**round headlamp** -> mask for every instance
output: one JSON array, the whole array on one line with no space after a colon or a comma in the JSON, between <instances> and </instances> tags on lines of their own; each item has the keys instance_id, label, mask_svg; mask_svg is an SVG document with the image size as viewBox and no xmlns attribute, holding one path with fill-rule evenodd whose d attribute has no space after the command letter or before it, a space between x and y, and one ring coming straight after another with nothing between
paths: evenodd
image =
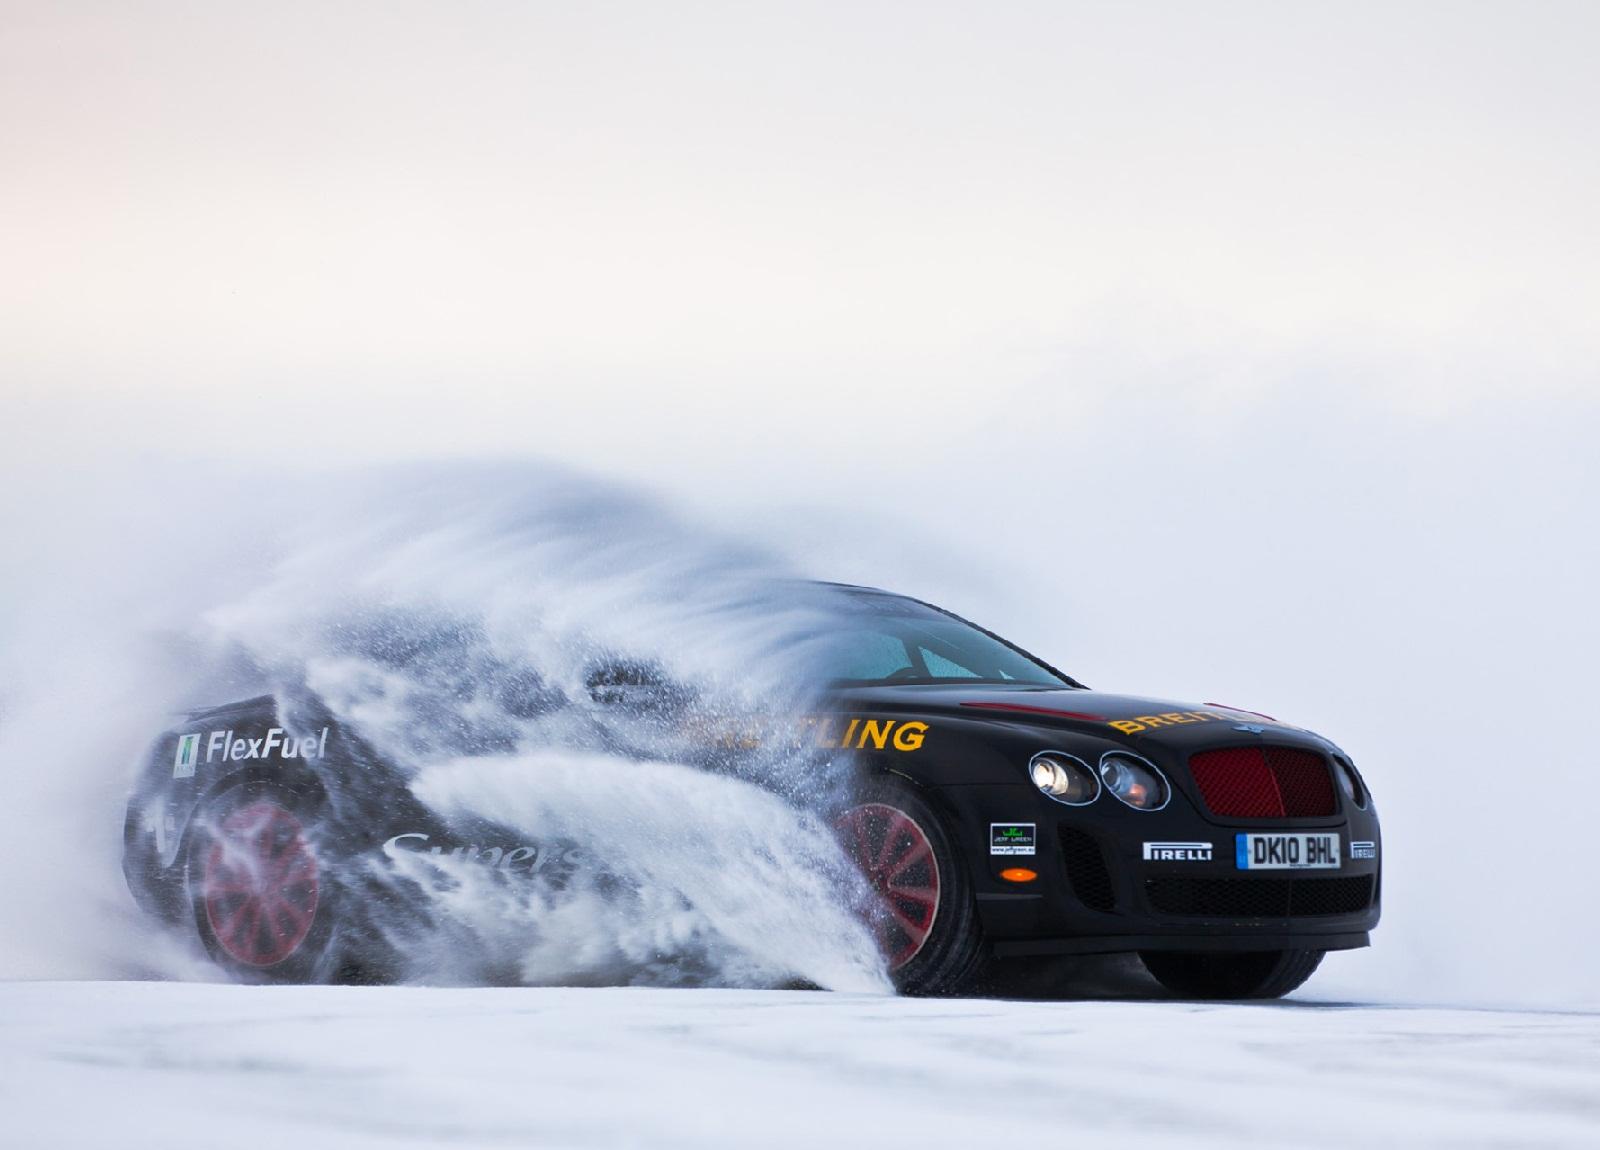
<instances>
[{"instance_id":1,"label":"round headlamp","mask_svg":"<svg viewBox=\"0 0 1600 1150\"><path fill-rule=\"evenodd\" d=\"M1141 810L1157 810L1165 806L1171 795L1166 780L1153 765L1142 759L1125 752L1109 752L1100 759L1099 773L1106 789L1128 806Z\"/></svg>"},{"instance_id":2,"label":"round headlamp","mask_svg":"<svg viewBox=\"0 0 1600 1150\"><path fill-rule=\"evenodd\" d=\"M1029 776L1042 793L1056 801L1075 806L1089 804L1099 796L1100 782L1095 773L1085 762L1075 757L1061 752L1045 751L1037 754L1029 761Z\"/></svg>"}]
</instances>

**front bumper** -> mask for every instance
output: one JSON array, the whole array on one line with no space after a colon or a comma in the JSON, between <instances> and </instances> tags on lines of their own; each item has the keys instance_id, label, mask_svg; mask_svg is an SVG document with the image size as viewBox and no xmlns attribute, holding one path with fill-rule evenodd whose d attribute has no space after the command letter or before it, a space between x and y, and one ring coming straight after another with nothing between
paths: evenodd
<instances>
[{"instance_id":1,"label":"front bumper","mask_svg":"<svg viewBox=\"0 0 1600 1150\"><path fill-rule=\"evenodd\" d=\"M1163 811L1135 811L1106 796L1086 808L1065 807L1025 785L953 785L939 789L972 872L980 921L996 955L1098 953L1157 949L1192 950L1349 949L1367 945L1381 910L1381 844L1376 815L1340 798L1340 812L1328 818L1226 821L1208 815L1180 793ZM1236 834L1286 831L1337 833L1341 852L1337 869L1241 871L1236 862ZM1035 854L990 854L992 824L1035 824ZM1182 862L1146 859L1146 843L1210 843L1211 852L1188 852ZM1001 871L1016 866L1036 871L1038 879L1021 885L1000 878ZM1371 844L1369 857L1354 857L1352 842Z\"/></svg>"}]
</instances>

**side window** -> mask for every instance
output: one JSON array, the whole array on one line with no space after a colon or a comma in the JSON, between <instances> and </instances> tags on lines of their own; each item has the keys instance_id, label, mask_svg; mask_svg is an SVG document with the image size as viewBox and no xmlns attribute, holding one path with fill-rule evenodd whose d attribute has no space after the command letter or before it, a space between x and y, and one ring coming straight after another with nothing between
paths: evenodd
<instances>
[{"instance_id":1,"label":"side window","mask_svg":"<svg viewBox=\"0 0 1600 1150\"><path fill-rule=\"evenodd\" d=\"M831 660L834 677L853 680L880 680L913 666L905 642L896 636L874 631L860 631L841 636Z\"/></svg>"},{"instance_id":2,"label":"side window","mask_svg":"<svg viewBox=\"0 0 1600 1150\"><path fill-rule=\"evenodd\" d=\"M961 665L924 647L919 647L920 654L930 676L936 678L980 678L979 673Z\"/></svg>"}]
</instances>

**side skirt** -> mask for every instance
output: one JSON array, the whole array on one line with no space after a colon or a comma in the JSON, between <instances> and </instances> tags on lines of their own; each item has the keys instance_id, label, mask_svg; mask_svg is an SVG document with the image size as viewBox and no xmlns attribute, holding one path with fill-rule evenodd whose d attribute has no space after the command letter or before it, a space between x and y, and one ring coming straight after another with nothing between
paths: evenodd
<instances>
[{"instance_id":1,"label":"side skirt","mask_svg":"<svg viewBox=\"0 0 1600 1150\"><path fill-rule=\"evenodd\" d=\"M1130 935L1053 939L1007 940L991 943L995 957L1068 954L1106 954L1148 950L1231 952L1274 950L1348 950L1370 946L1370 935L1365 932L1331 934L1289 934L1181 935Z\"/></svg>"}]
</instances>

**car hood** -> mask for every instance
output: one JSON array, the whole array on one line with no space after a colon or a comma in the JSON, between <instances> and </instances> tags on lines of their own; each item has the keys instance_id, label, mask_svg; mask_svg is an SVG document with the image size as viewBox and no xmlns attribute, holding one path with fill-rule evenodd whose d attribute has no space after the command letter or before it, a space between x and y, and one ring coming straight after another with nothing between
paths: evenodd
<instances>
[{"instance_id":1,"label":"car hood","mask_svg":"<svg viewBox=\"0 0 1600 1150\"><path fill-rule=\"evenodd\" d=\"M1072 688L1007 684L888 684L843 688L832 692L836 705L845 710L903 712L1032 727L1064 728L1137 744L1150 741L1177 746L1199 747L1256 735L1285 736L1285 742L1325 739L1268 715L1214 703L1192 703Z\"/></svg>"}]
</instances>

